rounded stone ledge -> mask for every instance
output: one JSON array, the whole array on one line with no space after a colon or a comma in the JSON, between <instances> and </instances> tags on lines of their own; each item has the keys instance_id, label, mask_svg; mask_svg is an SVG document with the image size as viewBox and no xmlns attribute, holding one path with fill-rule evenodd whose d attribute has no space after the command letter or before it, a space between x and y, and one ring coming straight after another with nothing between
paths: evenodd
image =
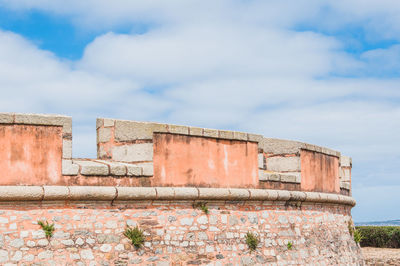
<instances>
[{"instance_id":1,"label":"rounded stone ledge","mask_svg":"<svg viewBox=\"0 0 400 266\"><path fill-rule=\"evenodd\" d=\"M173 187L155 187L156 191L157 195L156 194L156 199L161 200L173 200L175 196L175 192Z\"/></svg>"},{"instance_id":2,"label":"rounded stone ledge","mask_svg":"<svg viewBox=\"0 0 400 266\"><path fill-rule=\"evenodd\" d=\"M250 200L272 201L274 201L278 199L278 190L274 190L258 189L249 189L250 196Z\"/></svg>"},{"instance_id":3,"label":"rounded stone ledge","mask_svg":"<svg viewBox=\"0 0 400 266\"><path fill-rule=\"evenodd\" d=\"M199 190L199 199L222 200L231 200L233 199L228 188L198 188Z\"/></svg>"},{"instance_id":4,"label":"rounded stone ledge","mask_svg":"<svg viewBox=\"0 0 400 266\"><path fill-rule=\"evenodd\" d=\"M197 188L191 187L178 187L174 188L174 199L189 200L198 199L199 197L199 192Z\"/></svg>"},{"instance_id":5,"label":"rounded stone ledge","mask_svg":"<svg viewBox=\"0 0 400 266\"><path fill-rule=\"evenodd\" d=\"M65 200L69 198L69 188L65 186L43 186L44 193L43 200Z\"/></svg>"},{"instance_id":6,"label":"rounded stone ledge","mask_svg":"<svg viewBox=\"0 0 400 266\"><path fill-rule=\"evenodd\" d=\"M123 187L81 186L0 186L0 201L57 201L61 200L82 201L109 201L118 200L122 201L137 200L221 200L226 201L232 200L251 201L296 201L320 203L328 203L354 206L357 202L351 197L337 194L316 192L307 192L280 190L258 189L222 188L206 188L184 187Z\"/></svg>"},{"instance_id":7,"label":"rounded stone ledge","mask_svg":"<svg viewBox=\"0 0 400 266\"><path fill-rule=\"evenodd\" d=\"M234 189L229 189L231 199L236 200L246 200L250 199L250 194L249 190L245 189L244 189L232 188Z\"/></svg>"},{"instance_id":8,"label":"rounded stone ledge","mask_svg":"<svg viewBox=\"0 0 400 266\"><path fill-rule=\"evenodd\" d=\"M117 192L117 196L115 200L153 200L157 198L157 193L155 188L151 187L116 187Z\"/></svg>"},{"instance_id":9,"label":"rounded stone ledge","mask_svg":"<svg viewBox=\"0 0 400 266\"><path fill-rule=\"evenodd\" d=\"M307 197L305 192L297 191L290 191L290 199L288 200L293 201L305 201Z\"/></svg>"},{"instance_id":10,"label":"rounded stone ledge","mask_svg":"<svg viewBox=\"0 0 400 266\"><path fill-rule=\"evenodd\" d=\"M44 192L42 187L38 186L0 186L0 201L39 201L43 199Z\"/></svg>"},{"instance_id":11,"label":"rounded stone ledge","mask_svg":"<svg viewBox=\"0 0 400 266\"><path fill-rule=\"evenodd\" d=\"M327 203L334 203L339 201L339 195L337 194L324 193L320 193L320 202Z\"/></svg>"},{"instance_id":12,"label":"rounded stone ledge","mask_svg":"<svg viewBox=\"0 0 400 266\"><path fill-rule=\"evenodd\" d=\"M321 202L321 198L320 194L322 193L316 192L308 192L304 193L306 194L306 200L304 201L311 202Z\"/></svg>"},{"instance_id":13,"label":"rounded stone ledge","mask_svg":"<svg viewBox=\"0 0 400 266\"><path fill-rule=\"evenodd\" d=\"M117 191L115 187L90 186L70 186L69 189L70 193L69 194L69 200L79 201L90 200L107 201L111 201L115 199L117 195Z\"/></svg>"}]
</instances>

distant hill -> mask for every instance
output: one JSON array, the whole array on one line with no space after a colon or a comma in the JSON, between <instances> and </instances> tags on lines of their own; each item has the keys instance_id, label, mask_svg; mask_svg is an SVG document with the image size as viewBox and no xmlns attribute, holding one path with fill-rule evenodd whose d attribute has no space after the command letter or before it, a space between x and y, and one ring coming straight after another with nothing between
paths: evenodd
<instances>
[{"instance_id":1,"label":"distant hill","mask_svg":"<svg viewBox=\"0 0 400 266\"><path fill-rule=\"evenodd\" d=\"M364 222L356 222L355 225L358 226L400 226L400 219L396 220L392 220L382 221Z\"/></svg>"}]
</instances>

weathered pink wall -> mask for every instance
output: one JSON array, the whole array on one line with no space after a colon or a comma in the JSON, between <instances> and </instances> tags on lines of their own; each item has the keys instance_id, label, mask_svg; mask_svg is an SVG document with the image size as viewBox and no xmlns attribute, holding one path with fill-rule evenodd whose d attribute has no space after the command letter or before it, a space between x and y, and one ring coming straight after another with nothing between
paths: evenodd
<instances>
[{"instance_id":1,"label":"weathered pink wall","mask_svg":"<svg viewBox=\"0 0 400 266\"><path fill-rule=\"evenodd\" d=\"M0 167L2 175L0 177L0 185L37 185L56 184L60 181L61 173L62 143L62 127L52 126L11 125L0 125Z\"/></svg>"},{"instance_id":2,"label":"weathered pink wall","mask_svg":"<svg viewBox=\"0 0 400 266\"><path fill-rule=\"evenodd\" d=\"M301 153L301 189L304 191L312 191L329 192L340 193L339 172L339 161L337 157L324 154L312 151L302 150Z\"/></svg>"},{"instance_id":3,"label":"weathered pink wall","mask_svg":"<svg viewBox=\"0 0 400 266\"><path fill-rule=\"evenodd\" d=\"M257 160L258 148L257 143L244 141L208 138L174 134L154 133L153 141L154 145L154 185L167 186L191 186L214 187L258 187L258 164Z\"/></svg>"}]
</instances>

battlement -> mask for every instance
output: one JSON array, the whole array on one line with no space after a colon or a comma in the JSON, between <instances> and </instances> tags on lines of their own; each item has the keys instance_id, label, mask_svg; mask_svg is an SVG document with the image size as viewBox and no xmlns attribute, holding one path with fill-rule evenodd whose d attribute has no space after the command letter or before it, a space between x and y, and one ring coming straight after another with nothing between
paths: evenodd
<instances>
[{"instance_id":1,"label":"battlement","mask_svg":"<svg viewBox=\"0 0 400 266\"><path fill-rule=\"evenodd\" d=\"M103 118L97 119L97 159L72 158L72 121L70 116L0 113L0 264L15 263L49 265L131 265L135 264L182 265L230 264L235 265L350 265L363 263L362 255L351 234L351 209L356 202L351 196L351 159L334 150L295 141L274 139L248 133L155 123L131 121ZM128 226L138 226L143 232L143 247L135 248L124 233ZM55 233L48 238L38 224L39 220L54 223ZM251 234L259 240L255 251L249 249L247 235Z\"/></svg>"},{"instance_id":2,"label":"battlement","mask_svg":"<svg viewBox=\"0 0 400 266\"><path fill-rule=\"evenodd\" d=\"M0 185L74 185L181 187L261 188L332 193L351 195L351 158L342 155L337 151L301 142L268 138L258 135L249 133L166 124L102 118L97 119L97 159L72 159L72 119L68 116L28 114L0 113L0 165L3 174L0 180Z\"/></svg>"}]
</instances>

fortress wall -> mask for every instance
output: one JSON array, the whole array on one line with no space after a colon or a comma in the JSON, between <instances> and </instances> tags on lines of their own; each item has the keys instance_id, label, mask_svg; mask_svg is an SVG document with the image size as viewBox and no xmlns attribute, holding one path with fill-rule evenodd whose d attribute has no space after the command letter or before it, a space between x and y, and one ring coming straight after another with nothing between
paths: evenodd
<instances>
[{"instance_id":1,"label":"fortress wall","mask_svg":"<svg viewBox=\"0 0 400 266\"><path fill-rule=\"evenodd\" d=\"M39 265L124 265L141 264L164 265L195 265L212 263L218 265L280 265L285 264L316 265L358 265L363 263L360 251L349 232L348 225L355 202L351 196L351 158L329 149L296 141L274 139L248 133L145 122L128 121L104 118L96 119L98 159L72 159L71 117L53 115L0 113L0 224L0 264ZM145 246L135 250L123 234L126 226L139 226L145 233ZM54 236L48 240L36 222L46 220L55 224ZM244 237L249 232L254 233L260 242L255 252L250 252ZM209 210L208 215L198 208L198 203L205 204ZM294 245L292 249L287 248L289 242Z\"/></svg>"},{"instance_id":2,"label":"fortress wall","mask_svg":"<svg viewBox=\"0 0 400 266\"><path fill-rule=\"evenodd\" d=\"M352 239L348 229L348 222L351 218L350 209L355 201L348 197L321 193L290 192L267 190L220 189L204 188L197 190L183 188L53 187L31 187L20 191L20 187L2 187L0 199L0 263L18 263L22 265L30 265L35 262L41 265L129 265L137 264L174 265L195 265L212 263L219 265L276 265L280 264L313 265L319 264L332 265L354 265L363 263L359 248ZM126 226L139 226L145 233L144 248L135 249L123 234ZM36 221L40 219L50 221L55 224L56 229L53 237L48 241ZM260 241L255 252L249 252L244 236L249 232L255 233ZM195 202L205 202L210 210L208 214L195 207ZM294 246L288 250L289 241Z\"/></svg>"}]
</instances>

